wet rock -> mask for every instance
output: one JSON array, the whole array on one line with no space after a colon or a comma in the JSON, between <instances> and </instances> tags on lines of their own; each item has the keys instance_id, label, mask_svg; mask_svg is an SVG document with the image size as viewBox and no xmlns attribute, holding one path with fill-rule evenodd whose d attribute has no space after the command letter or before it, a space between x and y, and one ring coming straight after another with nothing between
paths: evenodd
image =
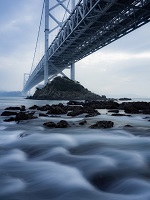
<instances>
[{"instance_id":1,"label":"wet rock","mask_svg":"<svg viewBox=\"0 0 150 200\"><path fill-rule=\"evenodd\" d=\"M56 126L56 124L54 122L50 121L49 122L45 122L43 125L51 128L55 128Z\"/></svg>"},{"instance_id":2,"label":"wet rock","mask_svg":"<svg viewBox=\"0 0 150 200\"><path fill-rule=\"evenodd\" d=\"M58 114L67 114L67 112L64 108L63 110L63 107L57 106L51 106L46 114L55 114L53 115Z\"/></svg>"},{"instance_id":3,"label":"wet rock","mask_svg":"<svg viewBox=\"0 0 150 200\"><path fill-rule=\"evenodd\" d=\"M101 114L96 110L90 106L84 106L83 109L84 113L85 113L89 114L84 117L93 117Z\"/></svg>"},{"instance_id":4,"label":"wet rock","mask_svg":"<svg viewBox=\"0 0 150 200\"><path fill-rule=\"evenodd\" d=\"M83 105L85 103L82 102L70 100L71 101L67 102L67 105Z\"/></svg>"},{"instance_id":5,"label":"wet rock","mask_svg":"<svg viewBox=\"0 0 150 200\"><path fill-rule=\"evenodd\" d=\"M114 123L111 121L97 121L97 122L89 127L89 128L96 129L105 128L109 128L113 127Z\"/></svg>"},{"instance_id":6,"label":"wet rock","mask_svg":"<svg viewBox=\"0 0 150 200\"><path fill-rule=\"evenodd\" d=\"M23 104L20 108L20 111L25 111L26 109L24 105Z\"/></svg>"},{"instance_id":7,"label":"wet rock","mask_svg":"<svg viewBox=\"0 0 150 200\"><path fill-rule=\"evenodd\" d=\"M117 113L119 113L119 110L117 109L113 109L115 110L108 110L108 112Z\"/></svg>"},{"instance_id":8,"label":"wet rock","mask_svg":"<svg viewBox=\"0 0 150 200\"><path fill-rule=\"evenodd\" d=\"M76 116L84 113L84 111L83 107L79 106L74 107L73 105L72 109L74 109L66 115L69 116Z\"/></svg>"},{"instance_id":9,"label":"wet rock","mask_svg":"<svg viewBox=\"0 0 150 200\"><path fill-rule=\"evenodd\" d=\"M56 128L67 128L69 125L67 121L63 120L61 120L61 121L57 123Z\"/></svg>"},{"instance_id":10,"label":"wet rock","mask_svg":"<svg viewBox=\"0 0 150 200\"><path fill-rule=\"evenodd\" d=\"M121 104L120 103L120 107L125 110L126 113L137 114L143 113L144 114L149 114L150 112L150 102L125 102Z\"/></svg>"},{"instance_id":11,"label":"wet rock","mask_svg":"<svg viewBox=\"0 0 150 200\"><path fill-rule=\"evenodd\" d=\"M93 113L89 113L88 115L85 115L85 117L93 117L101 114L99 112L95 110Z\"/></svg>"},{"instance_id":12,"label":"wet rock","mask_svg":"<svg viewBox=\"0 0 150 200\"><path fill-rule=\"evenodd\" d=\"M7 116L16 115L17 113L18 112L9 111L6 111L2 112L1 116Z\"/></svg>"},{"instance_id":13,"label":"wet rock","mask_svg":"<svg viewBox=\"0 0 150 200\"><path fill-rule=\"evenodd\" d=\"M120 101L126 101L133 100L131 98L119 98Z\"/></svg>"},{"instance_id":14,"label":"wet rock","mask_svg":"<svg viewBox=\"0 0 150 200\"><path fill-rule=\"evenodd\" d=\"M43 111L48 111L51 107L51 106L47 104L43 106L40 106L36 109L38 110Z\"/></svg>"},{"instance_id":15,"label":"wet rock","mask_svg":"<svg viewBox=\"0 0 150 200\"><path fill-rule=\"evenodd\" d=\"M124 110L125 112L125 113L138 114L140 113L139 110L132 106L127 106L127 108L126 106Z\"/></svg>"},{"instance_id":16,"label":"wet rock","mask_svg":"<svg viewBox=\"0 0 150 200\"><path fill-rule=\"evenodd\" d=\"M143 109L142 114L150 114L150 110L144 110Z\"/></svg>"},{"instance_id":17,"label":"wet rock","mask_svg":"<svg viewBox=\"0 0 150 200\"><path fill-rule=\"evenodd\" d=\"M87 121L85 120L83 120L79 122L79 125L83 125L87 123Z\"/></svg>"},{"instance_id":18,"label":"wet rock","mask_svg":"<svg viewBox=\"0 0 150 200\"><path fill-rule=\"evenodd\" d=\"M48 115L43 113L39 113L39 117L48 117Z\"/></svg>"},{"instance_id":19,"label":"wet rock","mask_svg":"<svg viewBox=\"0 0 150 200\"><path fill-rule=\"evenodd\" d=\"M95 109L119 109L119 105L120 106L117 102L115 102L112 100L106 100L108 101L104 100L106 101L85 101L85 104L83 105L90 106Z\"/></svg>"},{"instance_id":20,"label":"wet rock","mask_svg":"<svg viewBox=\"0 0 150 200\"><path fill-rule=\"evenodd\" d=\"M6 122L10 122L15 121L15 118L13 117L3 120Z\"/></svg>"},{"instance_id":21,"label":"wet rock","mask_svg":"<svg viewBox=\"0 0 150 200\"><path fill-rule=\"evenodd\" d=\"M8 107L4 109L6 110L20 110L20 107L16 106L18 107Z\"/></svg>"},{"instance_id":22,"label":"wet rock","mask_svg":"<svg viewBox=\"0 0 150 200\"><path fill-rule=\"evenodd\" d=\"M127 124L123 127L130 127L128 128L132 127L134 127L128 124Z\"/></svg>"},{"instance_id":23,"label":"wet rock","mask_svg":"<svg viewBox=\"0 0 150 200\"><path fill-rule=\"evenodd\" d=\"M24 112L20 112L16 114L15 121L19 121L18 122L21 120L26 120L38 118L35 116L34 117L34 112L26 113Z\"/></svg>"},{"instance_id":24,"label":"wet rock","mask_svg":"<svg viewBox=\"0 0 150 200\"><path fill-rule=\"evenodd\" d=\"M115 113L117 114L113 114L110 116L126 116L130 117L132 115L121 114L117 113L119 114Z\"/></svg>"},{"instance_id":25,"label":"wet rock","mask_svg":"<svg viewBox=\"0 0 150 200\"><path fill-rule=\"evenodd\" d=\"M35 105L32 106L28 108L34 110L39 108L39 106Z\"/></svg>"}]
</instances>

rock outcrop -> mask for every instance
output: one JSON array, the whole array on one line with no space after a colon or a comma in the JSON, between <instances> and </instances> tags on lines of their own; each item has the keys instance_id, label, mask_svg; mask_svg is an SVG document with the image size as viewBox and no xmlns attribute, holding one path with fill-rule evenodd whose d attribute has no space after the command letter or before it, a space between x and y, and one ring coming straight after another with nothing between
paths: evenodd
<instances>
[{"instance_id":1,"label":"rock outcrop","mask_svg":"<svg viewBox=\"0 0 150 200\"><path fill-rule=\"evenodd\" d=\"M79 82L75 82L66 77L57 77L54 79L43 88L41 89L37 89L33 96L29 98L43 100L106 100L106 96L103 95L101 96L91 92L87 89L82 86Z\"/></svg>"}]
</instances>

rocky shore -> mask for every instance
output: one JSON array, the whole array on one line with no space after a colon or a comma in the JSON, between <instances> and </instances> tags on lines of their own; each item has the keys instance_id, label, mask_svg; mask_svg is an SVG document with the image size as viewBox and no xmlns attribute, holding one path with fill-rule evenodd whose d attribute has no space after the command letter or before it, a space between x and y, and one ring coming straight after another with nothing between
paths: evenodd
<instances>
[{"instance_id":1,"label":"rocky shore","mask_svg":"<svg viewBox=\"0 0 150 200\"><path fill-rule=\"evenodd\" d=\"M104 95L101 96L94 93L83 87L79 82L75 82L66 77L60 77L58 76L49 83L46 86L41 89L39 89L38 87L33 96L27 97L31 99L44 100L106 100L106 96Z\"/></svg>"},{"instance_id":2,"label":"rocky shore","mask_svg":"<svg viewBox=\"0 0 150 200\"><path fill-rule=\"evenodd\" d=\"M78 122L78 126L82 126L83 127L88 124L86 123L89 118L95 117L101 115L101 109L106 109L107 113L106 112L107 116L108 114L112 116L122 117L123 116L130 117L134 114L144 114L149 115L150 113L150 102L127 102L119 103L112 100L98 101L89 101L85 100L87 101L70 101L66 104L65 105L61 103L54 105L47 105L49 104L42 106L34 105L28 108L27 109L24 105L19 107L20 106L14 107L7 107L1 114L1 116L6 117L4 120L6 122L11 122L13 121L17 123L20 123L21 121L34 119L38 118L45 117L46 120L43 124L44 127L51 128L66 128L72 126L68 121L63 119L57 122L50 120L51 116L53 118L61 117L65 116L73 118L77 117L82 115L83 119ZM114 126L114 122L109 120L99 120L94 123L89 125L88 127L94 129L107 128L111 128ZM148 115L145 119L145 120L150 121L150 117ZM127 127L131 127L130 123L125 125Z\"/></svg>"}]
</instances>

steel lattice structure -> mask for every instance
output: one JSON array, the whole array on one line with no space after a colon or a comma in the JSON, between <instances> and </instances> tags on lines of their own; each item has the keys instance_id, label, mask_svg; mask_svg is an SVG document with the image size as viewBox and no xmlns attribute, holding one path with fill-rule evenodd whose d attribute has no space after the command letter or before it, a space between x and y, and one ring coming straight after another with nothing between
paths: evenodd
<instances>
[{"instance_id":1,"label":"steel lattice structure","mask_svg":"<svg viewBox=\"0 0 150 200\"><path fill-rule=\"evenodd\" d=\"M70 15L67 21L63 25L58 34L55 38L51 44L48 49L48 75L50 79L59 73L72 64L100 49L123 36L149 22L150 20L150 0L90 0L80 0ZM40 82L44 79L44 55L35 69L29 77L24 87L23 91L25 92L29 90Z\"/></svg>"}]
</instances>

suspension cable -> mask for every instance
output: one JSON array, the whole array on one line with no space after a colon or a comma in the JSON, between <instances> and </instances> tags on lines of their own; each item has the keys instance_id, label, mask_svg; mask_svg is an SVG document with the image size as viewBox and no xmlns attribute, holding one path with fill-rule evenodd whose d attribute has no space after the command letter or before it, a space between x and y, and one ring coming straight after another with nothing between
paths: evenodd
<instances>
[{"instance_id":1,"label":"suspension cable","mask_svg":"<svg viewBox=\"0 0 150 200\"><path fill-rule=\"evenodd\" d=\"M62 24L63 24L65 17L65 16L67 12L66 9L62 20ZM70 1L71 0L69 0L67 5L67 9L68 9Z\"/></svg>"},{"instance_id":2,"label":"suspension cable","mask_svg":"<svg viewBox=\"0 0 150 200\"><path fill-rule=\"evenodd\" d=\"M35 58L36 50L37 52L37 47L39 39L40 32L42 21L44 8L45 0L43 1L43 5L41 15L39 27L38 32L36 43L33 57L31 69L30 74L31 76L32 71Z\"/></svg>"}]
</instances>

